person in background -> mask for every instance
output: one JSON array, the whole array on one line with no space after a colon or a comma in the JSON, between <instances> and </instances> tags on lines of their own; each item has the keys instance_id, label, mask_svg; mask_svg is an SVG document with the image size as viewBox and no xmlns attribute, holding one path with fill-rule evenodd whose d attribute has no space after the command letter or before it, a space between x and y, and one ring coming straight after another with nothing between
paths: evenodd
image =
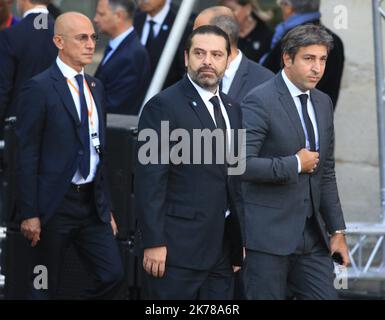
<instances>
[{"instance_id":1,"label":"person in background","mask_svg":"<svg viewBox=\"0 0 385 320\"><path fill-rule=\"evenodd\" d=\"M111 39L105 51L104 57L100 63L96 72L95 77L101 80L104 85L106 93L106 113L125 114L137 115L145 95L150 79L150 63L147 51L142 45L134 29L132 20L135 9L135 5L134 0L99 0L94 21L100 32L107 34Z\"/></svg>"},{"instance_id":2,"label":"person in background","mask_svg":"<svg viewBox=\"0 0 385 320\"><path fill-rule=\"evenodd\" d=\"M48 3L47 8L48 10L50 15L55 19L62 13L60 9L52 2L54 1L49 1L49 5Z\"/></svg>"},{"instance_id":3,"label":"person in background","mask_svg":"<svg viewBox=\"0 0 385 320\"><path fill-rule=\"evenodd\" d=\"M12 14L11 9L13 4L13 0L0 0L0 30L3 30L17 24L20 20L20 19L16 17Z\"/></svg>"},{"instance_id":4,"label":"person in background","mask_svg":"<svg viewBox=\"0 0 385 320\"><path fill-rule=\"evenodd\" d=\"M219 3L230 8L234 13L240 25L240 29L238 45L239 49L244 53L246 57L256 62L269 50L272 36L272 33L270 29L265 23L272 18L272 13L262 11L257 0L221 0Z\"/></svg>"}]
</instances>

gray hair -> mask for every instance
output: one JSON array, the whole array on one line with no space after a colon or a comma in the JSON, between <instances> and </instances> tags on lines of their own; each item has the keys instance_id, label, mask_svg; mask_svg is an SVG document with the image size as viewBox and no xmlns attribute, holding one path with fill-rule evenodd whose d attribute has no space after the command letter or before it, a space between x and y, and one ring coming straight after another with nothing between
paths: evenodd
<instances>
[{"instance_id":1,"label":"gray hair","mask_svg":"<svg viewBox=\"0 0 385 320\"><path fill-rule=\"evenodd\" d=\"M279 0L277 1L278 5L288 5L292 7L296 13L304 13L315 12L319 11L320 7L320 0Z\"/></svg>"},{"instance_id":2,"label":"gray hair","mask_svg":"<svg viewBox=\"0 0 385 320\"><path fill-rule=\"evenodd\" d=\"M219 16L215 16L210 20L210 24L216 26L220 28L228 34L230 41L232 46L237 46L239 35L240 27L238 22L234 16L225 15L221 15Z\"/></svg>"},{"instance_id":3,"label":"gray hair","mask_svg":"<svg viewBox=\"0 0 385 320\"><path fill-rule=\"evenodd\" d=\"M301 47L306 47L312 45L322 45L326 47L328 54L333 48L333 38L329 32L323 27L319 25L309 24L305 24L297 27L289 31L284 37L282 41L282 54L288 54L293 61L296 55Z\"/></svg>"},{"instance_id":4,"label":"gray hair","mask_svg":"<svg viewBox=\"0 0 385 320\"><path fill-rule=\"evenodd\" d=\"M134 0L108 0L109 5L114 12L119 9L120 9L124 10L129 18L132 18L136 9L136 1Z\"/></svg>"}]
</instances>

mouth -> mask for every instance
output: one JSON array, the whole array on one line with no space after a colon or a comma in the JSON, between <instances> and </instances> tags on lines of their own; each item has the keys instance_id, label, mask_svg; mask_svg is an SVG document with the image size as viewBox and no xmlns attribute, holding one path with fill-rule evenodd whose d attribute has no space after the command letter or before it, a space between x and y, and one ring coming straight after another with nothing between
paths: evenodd
<instances>
[{"instance_id":1,"label":"mouth","mask_svg":"<svg viewBox=\"0 0 385 320\"><path fill-rule=\"evenodd\" d=\"M312 77L308 77L309 80L313 82L317 82L321 79L318 77L310 76Z\"/></svg>"}]
</instances>

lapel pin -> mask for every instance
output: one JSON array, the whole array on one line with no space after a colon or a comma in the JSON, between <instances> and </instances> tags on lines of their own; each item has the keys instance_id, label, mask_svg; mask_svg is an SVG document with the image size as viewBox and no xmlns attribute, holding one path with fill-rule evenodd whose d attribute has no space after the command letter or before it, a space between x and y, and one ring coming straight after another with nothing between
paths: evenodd
<instances>
[{"instance_id":1,"label":"lapel pin","mask_svg":"<svg viewBox=\"0 0 385 320\"><path fill-rule=\"evenodd\" d=\"M164 24L162 27L163 30L166 31L167 31L169 27L167 26L169 25Z\"/></svg>"},{"instance_id":2,"label":"lapel pin","mask_svg":"<svg viewBox=\"0 0 385 320\"><path fill-rule=\"evenodd\" d=\"M196 101L192 101L192 105L195 107L197 107L197 102Z\"/></svg>"},{"instance_id":3,"label":"lapel pin","mask_svg":"<svg viewBox=\"0 0 385 320\"><path fill-rule=\"evenodd\" d=\"M91 83L91 87L96 87L96 84L93 80Z\"/></svg>"}]
</instances>

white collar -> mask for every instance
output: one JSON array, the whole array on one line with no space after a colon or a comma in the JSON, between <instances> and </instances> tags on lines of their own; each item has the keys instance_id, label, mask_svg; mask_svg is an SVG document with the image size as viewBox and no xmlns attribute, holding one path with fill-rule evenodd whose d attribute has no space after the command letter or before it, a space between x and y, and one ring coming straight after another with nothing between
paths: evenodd
<instances>
[{"instance_id":1,"label":"white collar","mask_svg":"<svg viewBox=\"0 0 385 320\"><path fill-rule=\"evenodd\" d=\"M84 78L84 68L79 72L78 72L74 69L65 63L58 57L57 56L56 62L60 70L66 79L73 79L76 75L81 74L82 74Z\"/></svg>"},{"instance_id":2,"label":"white collar","mask_svg":"<svg viewBox=\"0 0 385 320\"><path fill-rule=\"evenodd\" d=\"M239 67L243 56L241 51L239 50L238 49L238 54L235 59L231 61L228 68L225 72L226 77L231 79L235 74L237 71Z\"/></svg>"},{"instance_id":3,"label":"white collar","mask_svg":"<svg viewBox=\"0 0 385 320\"><path fill-rule=\"evenodd\" d=\"M113 51L114 50L115 50L128 35L134 30L133 26L131 26L131 27L113 39L109 41L109 45Z\"/></svg>"},{"instance_id":4,"label":"white collar","mask_svg":"<svg viewBox=\"0 0 385 320\"><path fill-rule=\"evenodd\" d=\"M219 95L219 89L218 87L215 94L212 93L212 92L201 87L192 80L189 74L187 74L188 78L198 92L198 93L206 105L213 96L217 96L221 102L221 99Z\"/></svg>"},{"instance_id":5,"label":"white collar","mask_svg":"<svg viewBox=\"0 0 385 320\"><path fill-rule=\"evenodd\" d=\"M167 16L170 9L170 3L167 1L162 9L153 17L151 17L148 13L146 17L146 22L150 21L148 20L152 20L158 25L162 25Z\"/></svg>"},{"instance_id":6,"label":"white collar","mask_svg":"<svg viewBox=\"0 0 385 320\"><path fill-rule=\"evenodd\" d=\"M282 74L281 72L284 81L292 97L297 97L302 94L307 94L309 97L310 95L310 90L308 90L305 92L301 91L298 87L293 84L292 82L287 76L284 70L282 70Z\"/></svg>"},{"instance_id":7,"label":"white collar","mask_svg":"<svg viewBox=\"0 0 385 320\"><path fill-rule=\"evenodd\" d=\"M41 13L45 14L49 14L47 7L43 6L37 6L33 8L29 10L28 10L23 14L23 18L30 14L41 14Z\"/></svg>"}]
</instances>

